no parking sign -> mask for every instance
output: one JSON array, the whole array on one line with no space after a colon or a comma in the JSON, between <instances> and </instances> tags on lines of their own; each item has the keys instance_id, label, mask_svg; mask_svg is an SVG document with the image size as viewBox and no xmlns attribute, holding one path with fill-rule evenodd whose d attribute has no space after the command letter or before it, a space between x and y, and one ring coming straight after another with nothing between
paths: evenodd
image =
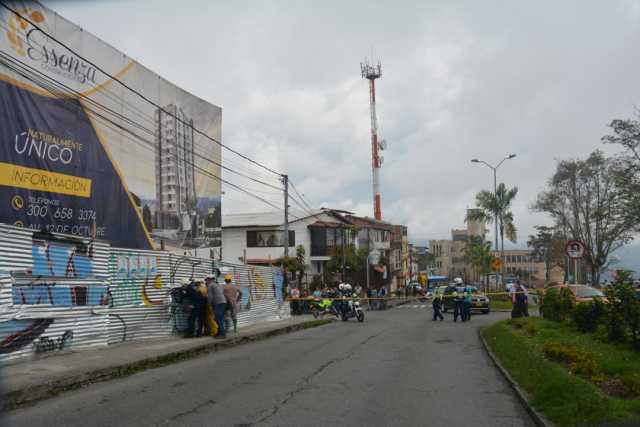
<instances>
[{"instance_id":1,"label":"no parking sign","mask_svg":"<svg viewBox=\"0 0 640 427\"><path fill-rule=\"evenodd\" d=\"M565 251L567 256L572 259L579 259L583 257L585 253L586 249L584 243L578 240L569 240L565 247Z\"/></svg>"}]
</instances>

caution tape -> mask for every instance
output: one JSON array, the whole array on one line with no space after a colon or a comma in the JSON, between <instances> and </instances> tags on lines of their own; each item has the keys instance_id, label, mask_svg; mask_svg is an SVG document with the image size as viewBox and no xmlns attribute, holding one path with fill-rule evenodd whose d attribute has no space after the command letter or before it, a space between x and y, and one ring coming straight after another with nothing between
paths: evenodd
<instances>
[{"instance_id":1,"label":"caution tape","mask_svg":"<svg viewBox=\"0 0 640 427\"><path fill-rule=\"evenodd\" d=\"M351 300L361 300L365 301L374 300L400 300L404 301L419 300L432 299L435 295L429 296L421 296L401 297L403 296L395 297L349 297L345 296L339 297L315 297L311 296L307 297L289 297L284 300L289 302L293 301L304 301L319 302L325 300L336 300L340 301ZM524 294L530 296L541 296L536 292L531 291L527 292L496 292L484 293L480 295L476 294L474 296L491 296L504 295L511 296L519 294ZM453 295L452 293L447 295L439 295L439 297L446 298L450 298L463 297L463 294Z\"/></svg>"}]
</instances>

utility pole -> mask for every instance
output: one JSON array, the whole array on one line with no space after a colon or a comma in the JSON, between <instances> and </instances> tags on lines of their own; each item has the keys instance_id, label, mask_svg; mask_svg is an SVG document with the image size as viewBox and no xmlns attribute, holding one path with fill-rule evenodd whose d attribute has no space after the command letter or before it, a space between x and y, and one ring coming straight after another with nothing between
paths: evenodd
<instances>
[{"instance_id":1,"label":"utility pole","mask_svg":"<svg viewBox=\"0 0 640 427\"><path fill-rule=\"evenodd\" d=\"M289 192L288 179L288 175L284 174L286 175L282 175L283 182L284 186L284 240L283 238L284 246L284 256L287 257L289 256L289 231L288 210L288 206L289 208L288 201Z\"/></svg>"},{"instance_id":2,"label":"utility pole","mask_svg":"<svg viewBox=\"0 0 640 427\"><path fill-rule=\"evenodd\" d=\"M345 240L345 228L341 228L341 234L342 240L341 238L342 248L342 283L346 283L345 270L346 259Z\"/></svg>"},{"instance_id":3,"label":"utility pole","mask_svg":"<svg viewBox=\"0 0 640 427\"><path fill-rule=\"evenodd\" d=\"M370 288L370 277L369 266L370 246L370 232L369 234L370 229L368 227L367 229L367 250L366 263L365 261L366 267L366 288L368 292Z\"/></svg>"}]
</instances>

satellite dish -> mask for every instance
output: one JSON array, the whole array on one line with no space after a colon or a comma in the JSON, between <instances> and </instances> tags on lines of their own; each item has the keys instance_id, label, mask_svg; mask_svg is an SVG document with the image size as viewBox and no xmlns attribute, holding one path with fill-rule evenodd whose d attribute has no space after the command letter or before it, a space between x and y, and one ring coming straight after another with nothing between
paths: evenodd
<instances>
[{"instance_id":1,"label":"satellite dish","mask_svg":"<svg viewBox=\"0 0 640 427\"><path fill-rule=\"evenodd\" d=\"M385 157L381 156L379 158L379 163L381 166L384 162L384 158Z\"/></svg>"},{"instance_id":2,"label":"satellite dish","mask_svg":"<svg viewBox=\"0 0 640 427\"><path fill-rule=\"evenodd\" d=\"M387 147L387 143L385 139L384 139L379 142L379 146L380 150L385 150Z\"/></svg>"}]
</instances>

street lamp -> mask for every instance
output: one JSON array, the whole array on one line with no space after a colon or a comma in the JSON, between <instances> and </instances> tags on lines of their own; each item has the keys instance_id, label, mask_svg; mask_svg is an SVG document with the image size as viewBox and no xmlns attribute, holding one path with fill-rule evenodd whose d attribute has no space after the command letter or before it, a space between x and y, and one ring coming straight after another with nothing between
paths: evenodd
<instances>
[{"instance_id":1,"label":"street lamp","mask_svg":"<svg viewBox=\"0 0 640 427\"><path fill-rule=\"evenodd\" d=\"M481 163L493 170L494 180L494 194L497 198L497 169L507 160L515 158L517 156L514 154L510 154L499 162L496 166L492 166L492 165L482 160L475 158L470 161L476 163ZM497 218L494 222L495 228L495 250L498 251L498 229Z\"/></svg>"}]
</instances>

